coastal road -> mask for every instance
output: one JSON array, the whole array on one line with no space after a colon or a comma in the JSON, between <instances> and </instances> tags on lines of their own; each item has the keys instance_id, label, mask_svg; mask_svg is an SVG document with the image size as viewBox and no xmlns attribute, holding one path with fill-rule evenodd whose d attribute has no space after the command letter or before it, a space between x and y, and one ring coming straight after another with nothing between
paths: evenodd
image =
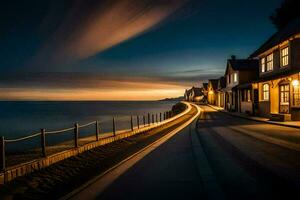
<instances>
[{"instance_id":1,"label":"coastal road","mask_svg":"<svg viewBox=\"0 0 300 200\"><path fill-rule=\"evenodd\" d=\"M228 198L229 199L294 199L300 188L300 129L292 128L269 124L257 122L232 116L225 113L218 112L208 106L201 106L202 112L197 124L197 133L210 165L216 177L219 184Z\"/></svg>"},{"instance_id":2,"label":"coastal road","mask_svg":"<svg viewBox=\"0 0 300 200\"><path fill-rule=\"evenodd\" d=\"M298 150L300 142L300 133L299 129L261 123L239 118L218 112L207 106L201 106L202 111L199 119L181 131L154 150L130 168L117 179L102 192L98 194L98 199L293 199L293 195L298 195L300 176L300 155Z\"/></svg>"}]
</instances>

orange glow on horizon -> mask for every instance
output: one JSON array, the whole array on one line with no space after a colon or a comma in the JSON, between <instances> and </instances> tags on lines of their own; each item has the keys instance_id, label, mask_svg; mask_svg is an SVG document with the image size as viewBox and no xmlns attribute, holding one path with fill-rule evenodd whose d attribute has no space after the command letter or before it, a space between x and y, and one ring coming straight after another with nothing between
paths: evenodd
<instances>
[{"instance_id":1,"label":"orange glow on horizon","mask_svg":"<svg viewBox=\"0 0 300 200\"><path fill-rule=\"evenodd\" d=\"M73 79L67 78L62 80L58 79L39 80L30 84L22 84L22 82L16 85L0 87L0 100L70 100L74 101L87 100L155 100L183 96L184 91L188 83L176 82L151 78L132 78L122 80L110 79L106 80L93 77L74 77Z\"/></svg>"},{"instance_id":2,"label":"orange glow on horizon","mask_svg":"<svg viewBox=\"0 0 300 200\"><path fill-rule=\"evenodd\" d=\"M1 100L49 100L53 101L58 100L65 101L70 100L74 101L91 100L149 100L157 100L171 97L175 97L182 96L184 88L179 88L159 89L135 90L134 89L112 90L107 90L85 89L27 89L29 88L21 89L22 88L14 89L8 89L0 90L0 94Z\"/></svg>"}]
</instances>

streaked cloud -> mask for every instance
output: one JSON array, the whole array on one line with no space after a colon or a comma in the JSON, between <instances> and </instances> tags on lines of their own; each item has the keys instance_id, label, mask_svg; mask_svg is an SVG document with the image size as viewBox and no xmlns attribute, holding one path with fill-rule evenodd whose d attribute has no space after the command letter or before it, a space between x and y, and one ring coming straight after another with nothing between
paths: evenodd
<instances>
[{"instance_id":1,"label":"streaked cloud","mask_svg":"<svg viewBox=\"0 0 300 200\"><path fill-rule=\"evenodd\" d=\"M143 33L148 30L159 24L184 4L188 0L106 0L102 1L80 0L76 0L69 12L59 27L39 52L37 56L33 61L36 66L44 65L48 64L50 66L56 64L62 64L71 63L77 60L87 58Z\"/></svg>"}]
</instances>

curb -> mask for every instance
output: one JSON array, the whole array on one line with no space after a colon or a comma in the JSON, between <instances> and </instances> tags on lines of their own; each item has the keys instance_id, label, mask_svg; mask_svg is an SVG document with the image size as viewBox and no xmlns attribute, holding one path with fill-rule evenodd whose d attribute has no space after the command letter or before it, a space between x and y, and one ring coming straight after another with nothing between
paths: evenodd
<instances>
[{"instance_id":1,"label":"curb","mask_svg":"<svg viewBox=\"0 0 300 200\"><path fill-rule=\"evenodd\" d=\"M300 126L288 124L282 124L277 122L271 121L267 121L256 119L251 118L249 117L237 115L233 113L228 112L223 110L220 110L211 105L207 104L206 105L219 112L229 115L231 115L231 116L245 119L258 122L269 124L281 126L287 127L300 129Z\"/></svg>"},{"instance_id":2,"label":"curb","mask_svg":"<svg viewBox=\"0 0 300 200\"><path fill-rule=\"evenodd\" d=\"M197 168L203 184L204 190L209 200L210 199L215 200L224 199L225 194L218 182L215 174L209 162L205 153L199 137L197 132L196 131L196 125L194 126L190 127L190 128L189 132L192 145L193 152L196 163ZM198 105L197 107L200 111L200 113L203 113L203 111ZM197 121L192 122L197 124Z\"/></svg>"}]
</instances>

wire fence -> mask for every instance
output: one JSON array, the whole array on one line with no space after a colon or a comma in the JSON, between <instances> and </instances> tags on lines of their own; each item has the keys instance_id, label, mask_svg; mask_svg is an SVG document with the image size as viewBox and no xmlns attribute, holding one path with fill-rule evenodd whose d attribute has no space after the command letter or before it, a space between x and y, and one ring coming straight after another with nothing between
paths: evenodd
<instances>
[{"instance_id":1,"label":"wire fence","mask_svg":"<svg viewBox=\"0 0 300 200\"><path fill-rule=\"evenodd\" d=\"M94 128L94 132L95 138L89 142L102 140L100 139L109 137L116 136L117 132L118 132L117 127L117 121L115 117L113 117L112 122L112 130L111 134L106 134L105 133L106 137L100 137L101 130L99 121L94 121L84 124L74 123L75 126L59 130L55 130L49 131L44 128L40 129L40 132L36 133L26 136L18 138L6 138L3 136L0 137L0 171L4 172L7 166L6 163L7 162L6 153L7 146L11 144L18 144L21 142L35 139L35 142L40 141L39 147L40 151L39 153L39 157L46 157L49 152L47 152L47 148L51 147L47 143L47 139L52 135L60 135L72 132L73 139L67 142L73 142L72 148L78 148L80 144L79 143L80 130L87 127ZM134 131L135 129L139 129L143 127L149 126L153 124L158 123L173 117L174 113L171 111L167 111L162 113L149 113L145 115L130 116L130 127L129 131ZM135 121L136 126L133 125Z\"/></svg>"}]
</instances>

